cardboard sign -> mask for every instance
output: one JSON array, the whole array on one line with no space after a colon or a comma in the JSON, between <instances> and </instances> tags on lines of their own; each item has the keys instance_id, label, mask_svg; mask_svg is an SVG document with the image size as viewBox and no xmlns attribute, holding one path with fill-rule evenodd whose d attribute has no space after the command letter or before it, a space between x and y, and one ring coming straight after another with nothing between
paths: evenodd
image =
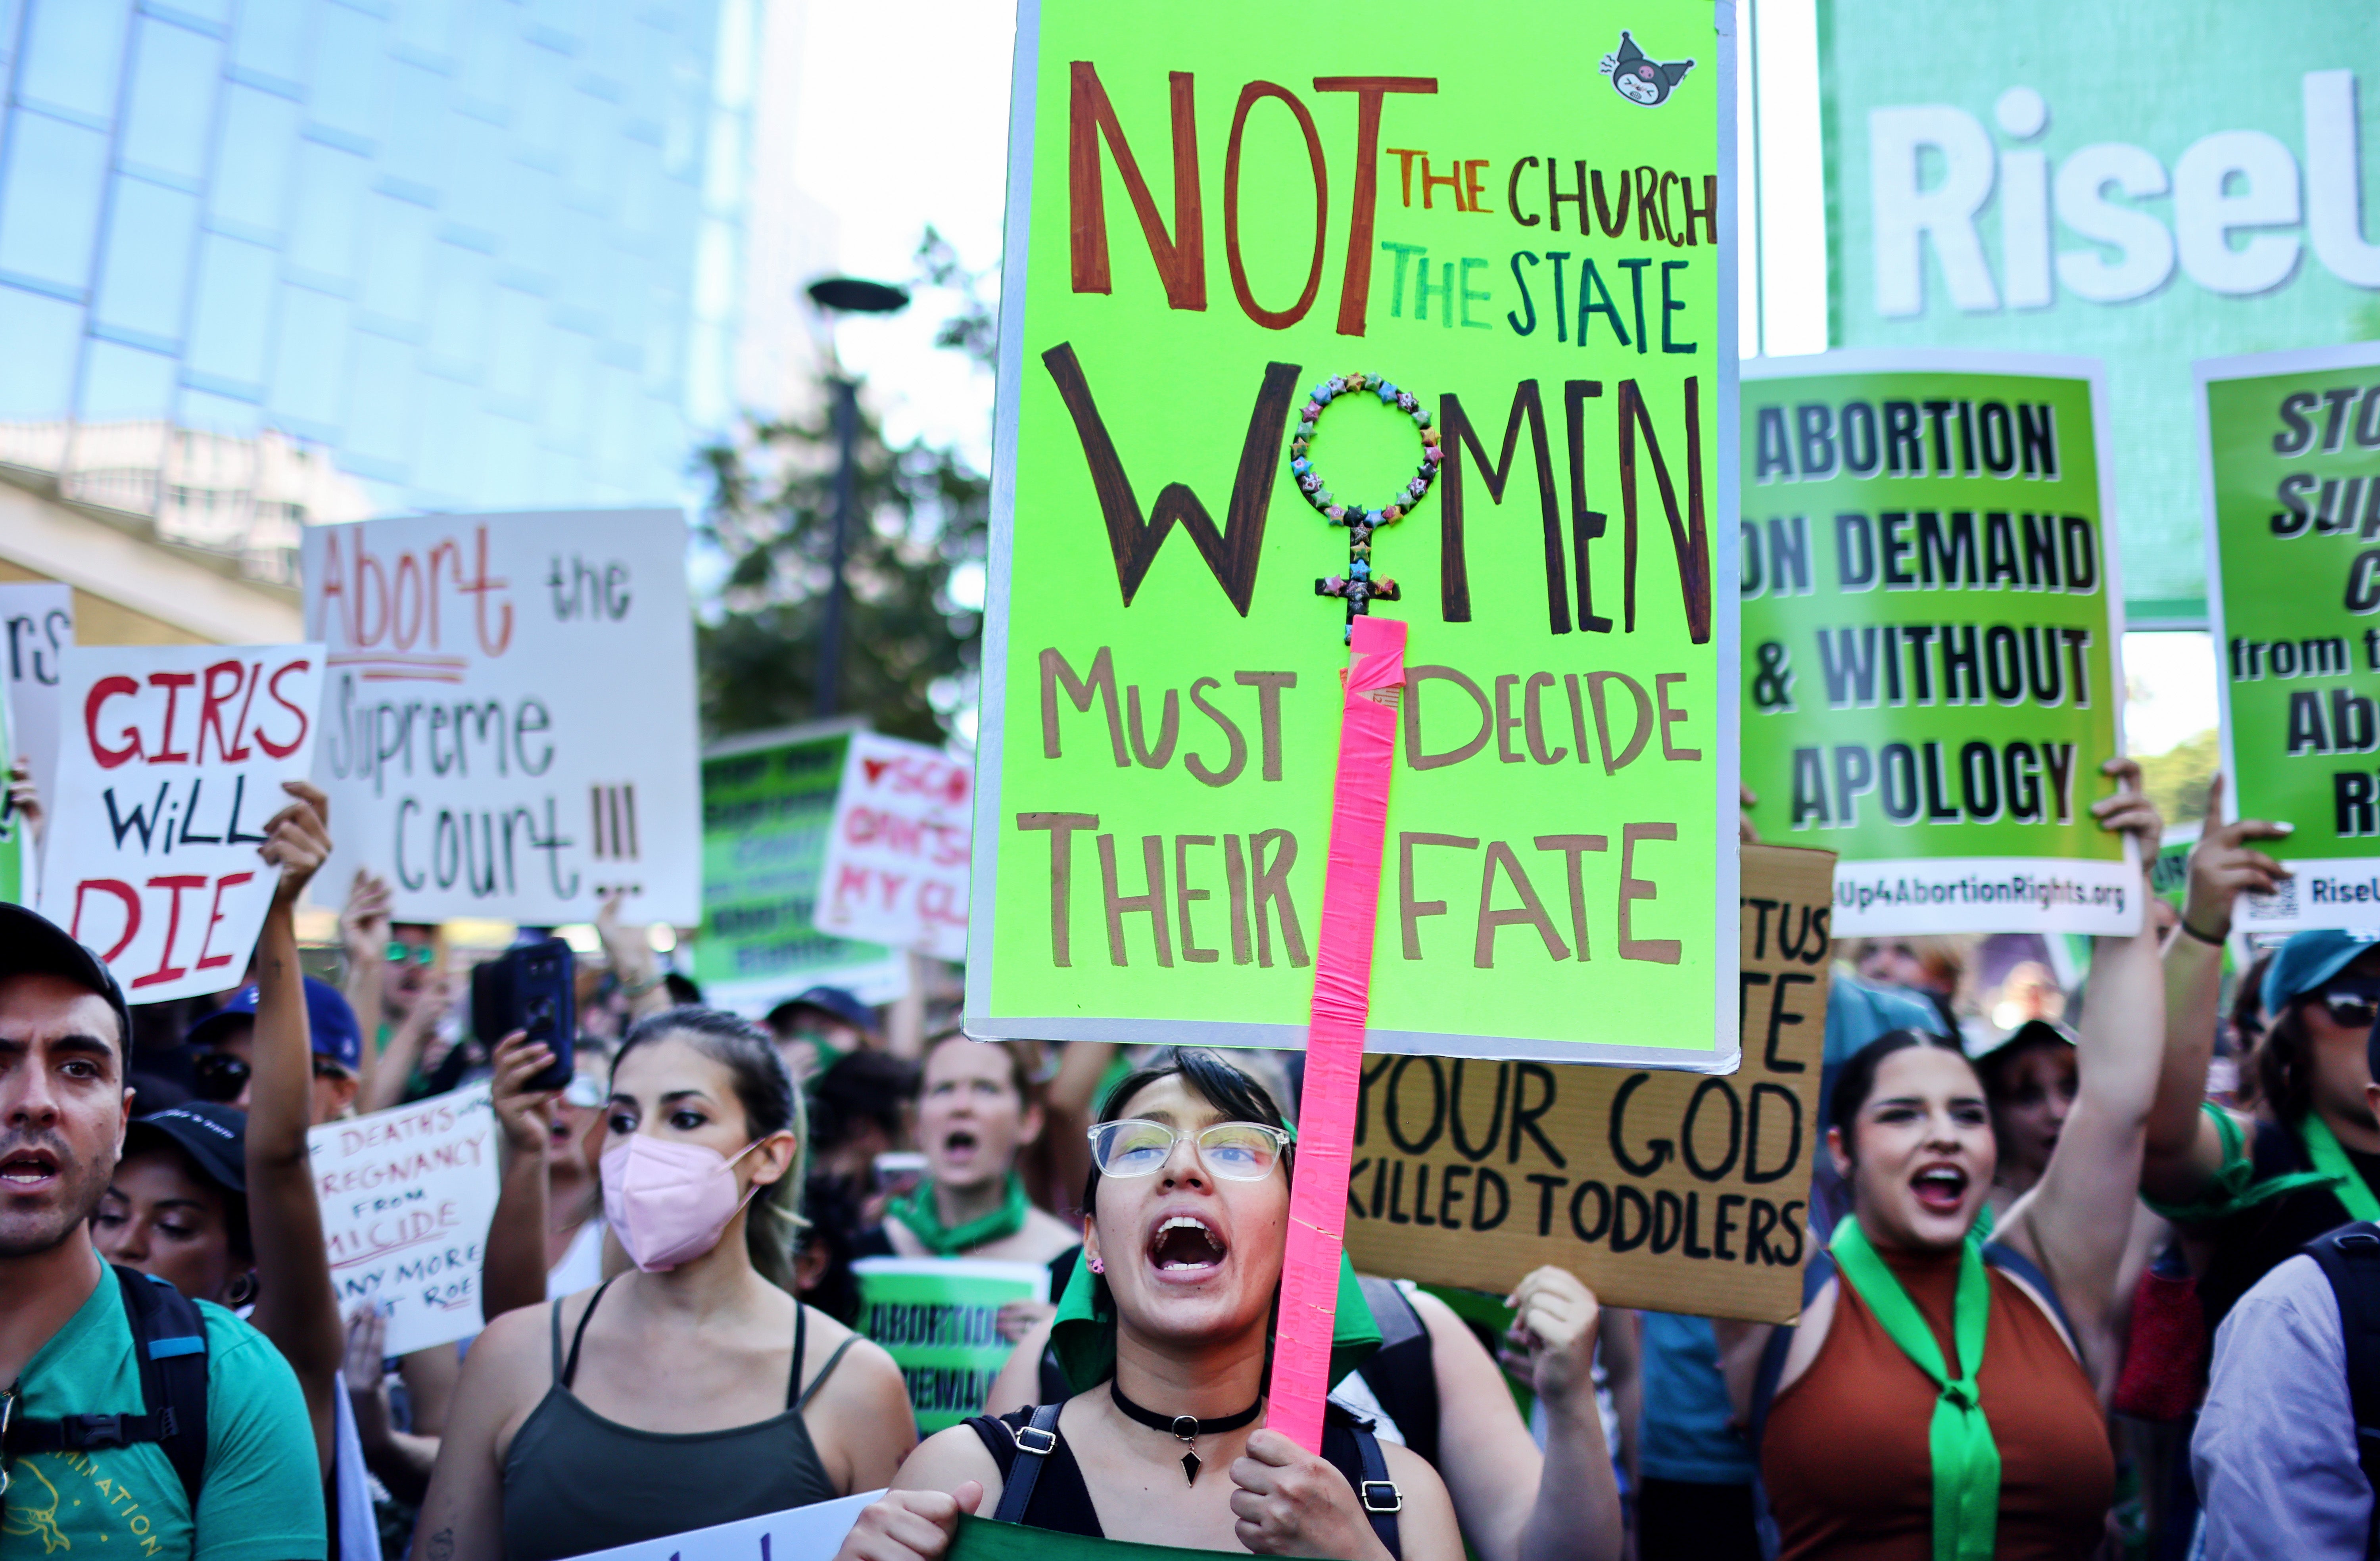
<instances>
[{"instance_id":1,"label":"cardboard sign","mask_svg":"<svg viewBox=\"0 0 2380 1561\"><path fill-rule=\"evenodd\" d=\"M905 956L875 944L848 940L816 930L814 911L844 755L855 721L741 736L707 749L702 765L704 910L701 935L693 945L694 970L708 1002L756 1017L813 985L843 986L868 1004L890 1002L907 992L909 971Z\"/></svg>"},{"instance_id":2,"label":"cardboard sign","mask_svg":"<svg viewBox=\"0 0 2380 1561\"><path fill-rule=\"evenodd\" d=\"M0 632L6 635L6 693L13 708L12 754L28 759L31 777L45 801L55 796L57 758L64 736L58 704L65 651L76 642L72 588L67 584L43 582L0 582Z\"/></svg>"},{"instance_id":3,"label":"cardboard sign","mask_svg":"<svg viewBox=\"0 0 2380 1561\"><path fill-rule=\"evenodd\" d=\"M1047 1300L1050 1275L1046 1265L987 1260L873 1258L853 1262L862 1299L858 1331L886 1349L902 1371L921 1435L929 1435L981 1412L990 1385L1014 1348L996 1329L997 1311L1006 1302Z\"/></svg>"},{"instance_id":4,"label":"cardboard sign","mask_svg":"<svg viewBox=\"0 0 2380 1561\"><path fill-rule=\"evenodd\" d=\"M381 1306L387 1319L386 1353L394 1356L468 1336L483 1327L480 1285L485 1243L498 1198L497 1128L489 1085L483 1083L370 1116L325 1124L309 1130L311 1169L319 1194L334 1294L344 1315L360 1301Z\"/></svg>"},{"instance_id":5,"label":"cardboard sign","mask_svg":"<svg viewBox=\"0 0 2380 1561\"><path fill-rule=\"evenodd\" d=\"M816 912L819 930L959 960L965 958L972 779L971 768L926 745L860 731L850 737L828 842Z\"/></svg>"},{"instance_id":6,"label":"cardboard sign","mask_svg":"<svg viewBox=\"0 0 2380 1561\"><path fill-rule=\"evenodd\" d=\"M588 1554L576 1561L831 1561L862 1511L886 1493L879 1489L763 1516L729 1522Z\"/></svg>"},{"instance_id":7,"label":"cardboard sign","mask_svg":"<svg viewBox=\"0 0 2380 1561\"><path fill-rule=\"evenodd\" d=\"M1812 850L1751 845L1742 848L1741 1070L1729 1077L1415 1056L1367 1061L1348 1202L1345 1244L1358 1270L1501 1293L1539 1264L1557 1264L1576 1273L1609 1305L1765 1321L1788 1321L1799 1313L1811 1169L1823 1140L1819 1090L1829 977L1832 857Z\"/></svg>"},{"instance_id":8,"label":"cardboard sign","mask_svg":"<svg viewBox=\"0 0 2380 1561\"><path fill-rule=\"evenodd\" d=\"M1120 14L1096 0L1027 0L1018 26L966 1025L971 1035L1303 1046L1332 808L1350 579L1380 592L1369 610L1410 626L1368 1023L1374 1049L1721 1068L1732 1065L1734 986L1735 655L1732 568L1735 146L1732 10L1526 2L1465 15L1460 27L1310 25L1255 0ZM1307 502L1305 478L1383 523L1364 545ZM1361 372L1389 384L1316 402L1327 381ZM1442 474L1412 498L1432 448Z\"/></svg>"},{"instance_id":9,"label":"cardboard sign","mask_svg":"<svg viewBox=\"0 0 2380 1561\"><path fill-rule=\"evenodd\" d=\"M625 921L693 926L699 918L696 701L684 516L670 510L399 518L305 529L301 546L308 631L328 644L330 675L316 780L332 798L338 851L317 882L343 887L361 866L389 881L398 920L491 917L540 925L592 921L609 893L626 892Z\"/></svg>"},{"instance_id":10,"label":"cardboard sign","mask_svg":"<svg viewBox=\"0 0 2380 1561\"><path fill-rule=\"evenodd\" d=\"M2295 871L2274 895L2242 896L2237 924L2250 934L2322 928L2380 929L2380 634L2371 616L2380 606L2380 346L2368 344L2200 362L2196 367L2209 500L2208 564L2223 705L2222 737L2228 816L2290 822L2295 833L2266 847Z\"/></svg>"},{"instance_id":11,"label":"cardboard sign","mask_svg":"<svg viewBox=\"0 0 2380 1561\"><path fill-rule=\"evenodd\" d=\"M1946 353L1838 353L1747 365L1742 394L1743 779L1760 798L1754 816L1765 838L1838 851L1835 929L1840 935L1964 932L2131 933L2143 913L2137 847L2097 827L2089 805L2113 790L2099 765L2120 751L2120 606L2107 474L2100 463L2101 371L2095 361Z\"/></svg>"},{"instance_id":12,"label":"cardboard sign","mask_svg":"<svg viewBox=\"0 0 2380 1561\"><path fill-rule=\"evenodd\" d=\"M67 720L43 849L42 911L103 956L135 1005L224 992L240 985L277 882L277 872L258 858L264 823L288 801L282 783L306 777L315 744L325 652L317 644L239 648L200 645L70 648L61 655L61 707Z\"/></svg>"},{"instance_id":13,"label":"cardboard sign","mask_svg":"<svg viewBox=\"0 0 2380 1561\"><path fill-rule=\"evenodd\" d=\"M4 801L0 801L0 900L27 905L37 904L38 873L37 856L27 820ZM9 689L0 689L0 789L6 788L12 767L19 752Z\"/></svg>"}]
</instances>

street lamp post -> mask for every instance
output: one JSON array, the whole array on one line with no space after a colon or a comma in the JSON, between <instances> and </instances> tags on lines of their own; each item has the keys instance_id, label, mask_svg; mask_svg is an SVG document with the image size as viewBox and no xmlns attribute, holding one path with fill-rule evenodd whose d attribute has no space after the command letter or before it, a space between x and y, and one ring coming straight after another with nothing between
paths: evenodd
<instances>
[{"instance_id":1,"label":"street lamp post","mask_svg":"<svg viewBox=\"0 0 2380 1561\"><path fill-rule=\"evenodd\" d=\"M856 444L858 415L856 381L839 373L832 382L835 393L834 423L838 458L830 559L831 586L821 625L815 707L820 717L832 716L838 705L847 590L845 569L856 496ZM892 313L905 307L910 298L905 289L891 285L848 277L826 277L812 283L807 290L816 306L830 313Z\"/></svg>"}]
</instances>

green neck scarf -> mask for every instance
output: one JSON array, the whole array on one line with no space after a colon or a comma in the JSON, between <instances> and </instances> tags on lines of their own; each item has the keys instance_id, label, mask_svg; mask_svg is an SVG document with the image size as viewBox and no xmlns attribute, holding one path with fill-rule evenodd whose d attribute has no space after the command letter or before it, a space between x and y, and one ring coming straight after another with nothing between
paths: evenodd
<instances>
[{"instance_id":1,"label":"green neck scarf","mask_svg":"<svg viewBox=\"0 0 2380 1561\"><path fill-rule=\"evenodd\" d=\"M1050 1347L1074 1393L1085 1392L1113 1374L1116 1348L1116 1318L1111 1296L1104 1278L1091 1273L1079 1254L1052 1323ZM1330 1381L1334 1385L1379 1348L1384 1339L1349 1261L1342 1250L1330 1360Z\"/></svg>"},{"instance_id":2,"label":"green neck scarf","mask_svg":"<svg viewBox=\"0 0 2380 1561\"><path fill-rule=\"evenodd\" d=\"M887 1216L897 1220L937 1257L955 1257L982 1245L1012 1236L1024 1227L1029 1205L1021 1178L1013 1168L1007 1177L1004 1198L999 1209L953 1228L943 1226L930 1180L921 1181L908 1195L894 1200L887 1205Z\"/></svg>"},{"instance_id":3,"label":"green neck scarf","mask_svg":"<svg viewBox=\"0 0 2380 1561\"><path fill-rule=\"evenodd\" d=\"M2353 1219L2367 1222L2380 1221L2380 1197L2376 1197L2331 1130L2316 1112L2309 1111L2299 1125L2299 1134L2315 1168Z\"/></svg>"},{"instance_id":4,"label":"green neck scarf","mask_svg":"<svg viewBox=\"0 0 2380 1561\"><path fill-rule=\"evenodd\" d=\"M1962 1374L1951 1377L1931 1326L1852 1215L1838 1225L1829 1248L1842 1274L1897 1346L1939 1389L1928 1433L1934 1491L1932 1535L1934 1561L1992 1561L2002 1470L1996 1442L1980 1405L1977 1377L1983 1359L1989 1312L1989 1281L1981 1253L1983 1232L1972 1232L1961 1247L1951 1331Z\"/></svg>"}]
</instances>

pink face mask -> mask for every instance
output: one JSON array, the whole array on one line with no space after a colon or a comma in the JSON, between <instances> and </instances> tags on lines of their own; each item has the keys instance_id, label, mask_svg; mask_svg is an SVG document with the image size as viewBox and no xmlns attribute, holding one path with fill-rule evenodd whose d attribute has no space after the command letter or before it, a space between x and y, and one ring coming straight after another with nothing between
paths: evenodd
<instances>
[{"instance_id":1,"label":"pink face mask","mask_svg":"<svg viewBox=\"0 0 2380 1561\"><path fill-rule=\"evenodd\" d=\"M606 1218L632 1262L642 1272L667 1271L712 1250L734 1217L759 1187L739 1198L732 1168L759 1140L730 1160L710 1148L638 1134L606 1151L600 1161Z\"/></svg>"}]
</instances>

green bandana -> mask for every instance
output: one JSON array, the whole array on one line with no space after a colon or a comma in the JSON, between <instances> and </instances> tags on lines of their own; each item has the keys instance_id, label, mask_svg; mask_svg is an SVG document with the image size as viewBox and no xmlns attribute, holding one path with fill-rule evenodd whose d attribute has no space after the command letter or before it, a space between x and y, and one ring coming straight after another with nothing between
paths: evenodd
<instances>
[{"instance_id":1,"label":"green bandana","mask_svg":"<svg viewBox=\"0 0 2380 1561\"><path fill-rule=\"evenodd\" d=\"M1932 1328L1852 1217L1847 1215L1838 1226L1829 1246L1841 1274L1899 1348L1940 1389L1928 1431L1934 1491L1932 1535L1934 1561L1992 1561L2002 1470L1996 1443L1980 1404L1977 1379L1984 1353L1989 1311L1989 1282L1981 1253L1983 1232L1974 1230L1961 1247L1951 1332L1963 1374L1951 1378Z\"/></svg>"},{"instance_id":2,"label":"green bandana","mask_svg":"<svg viewBox=\"0 0 2380 1561\"><path fill-rule=\"evenodd\" d=\"M2299 1126L2299 1134L2316 1170L2353 1219L2366 1222L2380 1221L2380 1202L2333 1133L2316 1113L2309 1112Z\"/></svg>"},{"instance_id":3,"label":"green bandana","mask_svg":"<svg viewBox=\"0 0 2380 1561\"><path fill-rule=\"evenodd\" d=\"M1108 1378L1114 1372L1116 1323L1111 1295L1103 1277L1092 1274L1079 1256L1052 1323L1051 1346L1071 1388L1080 1394ZM1379 1348L1383 1338L1350 1262L1342 1250L1330 1360L1330 1380L1334 1385Z\"/></svg>"},{"instance_id":4,"label":"green bandana","mask_svg":"<svg viewBox=\"0 0 2380 1561\"><path fill-rule=\"evenodd\" d=\"M1025 1226L1029 1204L1020 1177L1013 1168L1007 1178L1003 1203L991 1213L953 1228L943 1226L929 1180L922 1181L908 1194L889 1202L886 1216L897 1220L937 1257L955 1257L982 1245L1014 1235Z\"/></svg>"},{"instance_id":5,"label":"green bandana","mask_svg":"<svg viewBox=\"0 0 2380 1561\"><path fill-rule=\"evenodd\" d=\"M2209 1100L2200 1107L2215 1126L2224 1155L2223 1164L2201 1196L2186 1203L2169 1203L2143 1197L2143 1201L2157 1214L2177 1224L2204 1224L2221 1219L2260 1203L2306 1187L2330 1187L2334 1178L2321 1171L2282 1174L2259 1181L2241 1128L2229 1111ZM2345 1175L2360 1187L2362 1177L2354 1176L2350 1166ZM2380 1203L2375 1205L2375 1217L2380 1217Z\"/></svg>"}]
</instances>

